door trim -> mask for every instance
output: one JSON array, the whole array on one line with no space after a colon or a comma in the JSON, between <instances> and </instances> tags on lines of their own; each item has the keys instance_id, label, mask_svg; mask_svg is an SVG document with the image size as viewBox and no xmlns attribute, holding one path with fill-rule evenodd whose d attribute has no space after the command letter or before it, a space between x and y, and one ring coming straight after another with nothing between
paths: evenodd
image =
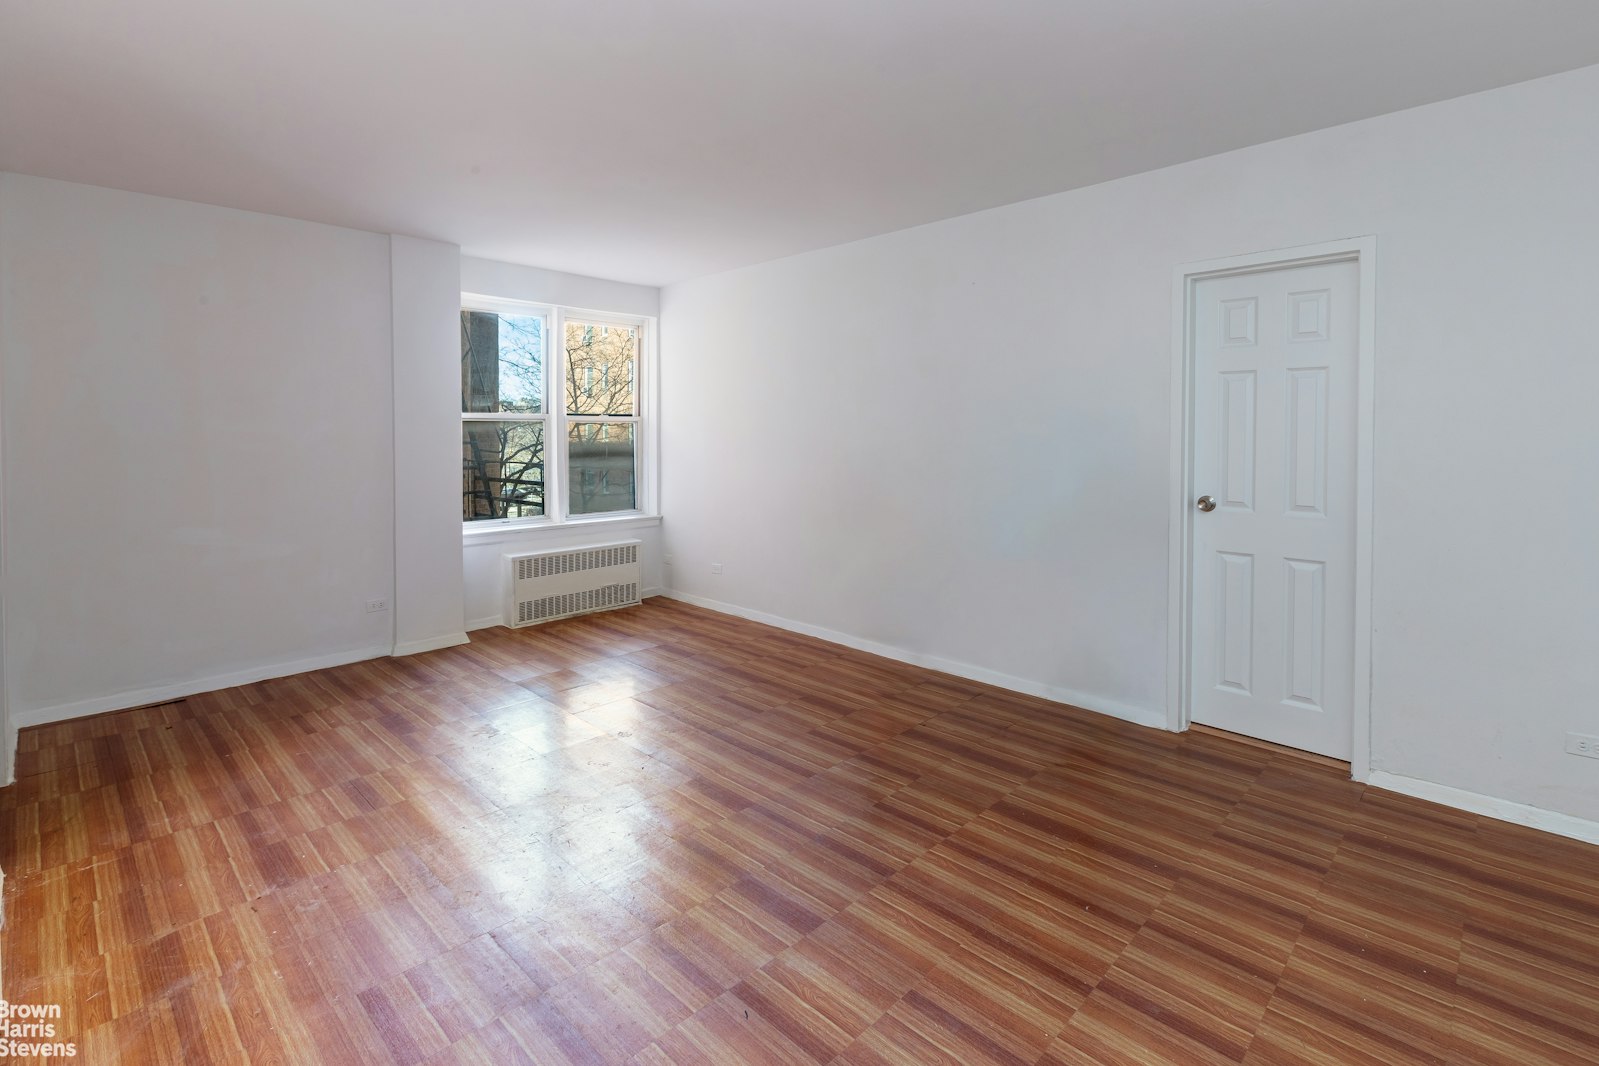
<instances>
[{"instance_id":1,"label":"door trim","mask_svg":"<svg viewBox=\"0 0 1599 1066\"><path fill-rule=\"evenodd\" d=\"M1354 593L1351 778L1364 782L1370 775L1372 539L1374 415L1375 283L1376 237L1369 235L1298 247L1258 252L1177 266L1173 276L1170 503L1169 541L1167 729L1184 732L1190 724L1192 619L1191 610L1193 494L1194 290L1199 281L1321 263L1352 261L1357 263L1359 303L1358 309L1355 490Z\"/></svg>"}]
</instances>

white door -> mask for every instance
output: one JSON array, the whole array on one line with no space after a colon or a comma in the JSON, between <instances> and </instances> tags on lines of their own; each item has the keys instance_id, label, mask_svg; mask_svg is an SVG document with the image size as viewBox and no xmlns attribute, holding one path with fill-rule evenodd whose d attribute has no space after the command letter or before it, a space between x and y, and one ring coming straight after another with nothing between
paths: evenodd
<instances>
[{"instance_id":1,"label":"white door","mask_svg":"<svg viewBox=\"0 0 1599 1066\"><path fill-rule=\"evenodd\" d=\"M1339 759L1350 759L1353 675L1355 474L1358 344L1358 265L1348 260L1203 280L1194 287L1194 477L1191 620L1191 720Z\"/></svg>"}]
</instances>

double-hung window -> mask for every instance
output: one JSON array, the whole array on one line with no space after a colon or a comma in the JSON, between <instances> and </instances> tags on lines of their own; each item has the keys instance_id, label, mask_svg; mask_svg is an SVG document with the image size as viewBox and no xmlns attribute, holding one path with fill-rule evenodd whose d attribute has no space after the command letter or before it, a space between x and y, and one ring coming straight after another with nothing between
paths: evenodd
<instances>
[{"instance_id":1,"label":"double-hung window","mask_svg":"<svg viewBox=\"0 0 1599 1066\"><path fill-rule=\"evenodd\" d=\"M533 524L558 523L570 519L641 511L641 372L647 323L640 319L466 296L461 316L463 519L465 523Z\"/></svg>"}]
</instances>

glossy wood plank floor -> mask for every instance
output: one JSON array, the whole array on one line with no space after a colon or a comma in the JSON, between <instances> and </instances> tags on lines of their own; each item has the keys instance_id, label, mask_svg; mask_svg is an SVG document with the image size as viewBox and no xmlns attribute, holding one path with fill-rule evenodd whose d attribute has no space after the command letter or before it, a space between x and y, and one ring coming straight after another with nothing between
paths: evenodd
<instances>
[{"instance_id":1,"label":"glossy wood plank floor","mask_svg":"<svg viewBox=\"0 0 1599 1066\"><path fill-rule=\"evenodd\" d=\"M335 669L23 733L19 783L0 794L6 891L5 996L63 1006L60 1030L86 1063L877 1064L1584 1063L1599 1061L1599 849L1353 785L1334 769L1212 735L1173 737L665 601L526 631L482 631L468 647Z\"/></svg>"}]
</instances>

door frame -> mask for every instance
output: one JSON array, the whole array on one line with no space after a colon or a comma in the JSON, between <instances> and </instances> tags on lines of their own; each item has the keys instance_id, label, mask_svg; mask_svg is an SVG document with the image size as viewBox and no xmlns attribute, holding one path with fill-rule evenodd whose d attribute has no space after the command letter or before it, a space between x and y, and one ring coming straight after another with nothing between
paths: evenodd
<instances>
[{"instance_id":1,"label":"door frame","mask_svg":"<svg viewBox=\"0 0 1599 1066\"><path fill-rule=\"evenodd\" d=\"M1369 235L1304 246L1270 250L1186 264L1174 268L1173 289L1172 387L1169 548L1167 728L1177 733L1189 729L1191 708L1192 580L1194 393L1194 292L1199 282L1216 278L1273 271L1284 268L1344 261L1357 263L1358 307L1354 557L1354 613L1351 778L1365 782L1370 772L1371 694L1372 503L1373 495L1375 300L1376 237Z\"/></svg>"}]
</instances>

